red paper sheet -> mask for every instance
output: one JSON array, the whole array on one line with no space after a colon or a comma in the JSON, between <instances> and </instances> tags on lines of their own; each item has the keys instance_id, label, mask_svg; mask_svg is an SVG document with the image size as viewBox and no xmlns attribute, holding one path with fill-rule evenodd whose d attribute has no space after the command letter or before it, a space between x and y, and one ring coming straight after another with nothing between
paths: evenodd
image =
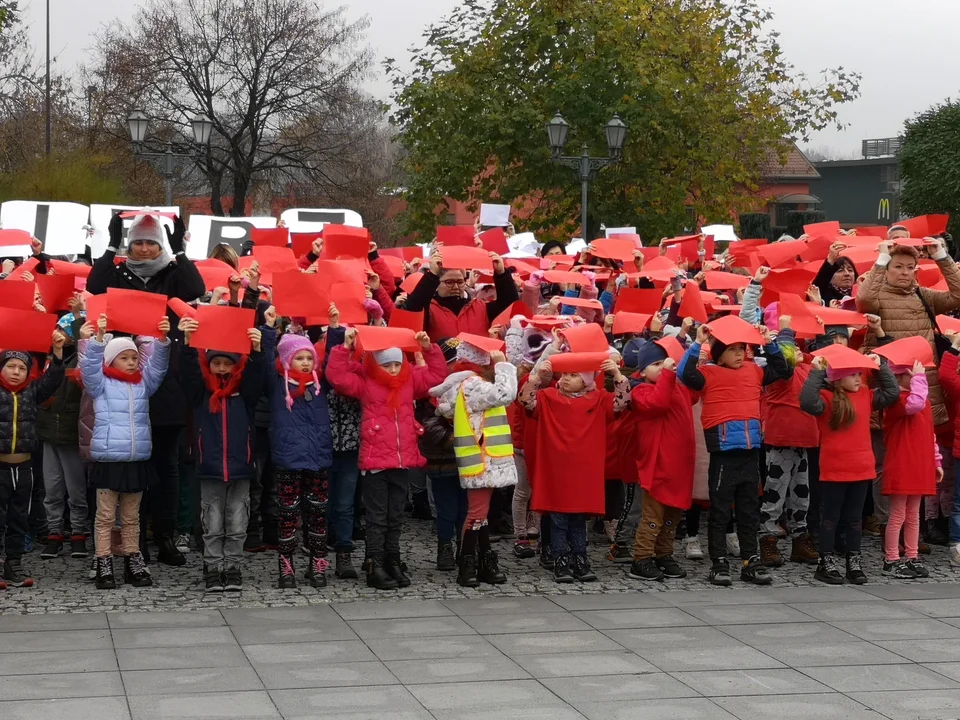
<instances>
[{"instance_id":1,"label":"red paper sheet","mask_svg":"<svg viewBox=\"0 0 960 720\"><path fill-rule=\"evenodd\" d=\"M178 298L170 298L167 302L168 307L175 315L181 319L185 317L196 318L198 309Z\"/></svg>"},{"instance_id":2,"label":"red paper sheet","mask_svg":"<svg viewBox=\"0 0 960 720\"><path fill-rule=\"evenodd\" d=\"M615 314L625 312L640 314L652 314L657 312L663 307L663 291L659 289L635 288L624 288L618 293L615 308Z\"/></svg>"},{"instance_id":3,"label":"red paper sheet","mask_svg":"<svg viewBox=\"0 0 960 720\"><path fill-rule=\"evenodd\" d=\"M214 259L206 259L195 262L197 268L204 280L205 286L208 291L212 291L218 287L228 288L229 278L240 273L227 263Z\"/></svg>"},{"instance_id":4,"label":"red paper sheet","mask_svg":"<svg viewBox=\"0 0 960 720\"><path fill-rule=\"evenodd\" d=\"M253 258L258 262L262 274L268 274L272 275L298 269L298 265L291 249L284 247L266 246L255 246L253 250Z\"/></svg>"},{"instance_id":5,"label":"red paper sheet","mask_svg":"<svg viewBox=\"0 0 960 720\"><path fill-rule=\"evenodd\" d=\"M633 241L628 239L613 238L594 240L591 244L591 255L597 258L611 259L626 262L633 262L634 259L633 254L637 248Z\"/></svg>"},{"instance_id":6,"label":"red paper sheet","mask_svg":"<svg viewBox=\"0 0 960 720\"><path fill-rule=\"evenodd\" d=\"M408 311L400 308L396 308L391 315L389 322L389 327L409 329L416 333L422 331L424 327L424 311L414 312Z\"/></svg>"},{"instance_id":7,"label":"red paper sheet","mask_svg":"<svg viewBox=\"0 0 960 720\"><path fill-rule=\"evenodd\" d=\"M711 290L734 290L746 287L750 284L751 280L749 276L717 271L709 271L704 273L705 280L707 287Z\"/></svg>"},{"instance_id":8,"label":"red paper sheet","mask_svg":"<svg viewBox=\"0 0 960 720\"><path fill-rule=\"evenodd\" d=\"M838 235L840 231L840 225L839 221L824 221L826 222L815 223L803 226L804 233L809 236L813 236L823 234Z\"/></svg>"},{"instance_id":9,"label":"red paper sheet","mask_svg":"<svg viewBox=\"0 0 960 720\"><path fill-rule=\"evenodd\" d=\"M386 327L362 325L357 327L358 337L364 352L373 352L390 348L397 347L407 352L418 352L422 349L415 338L415 333L407 328Z\"/></svg>"},{"instance_id":10,"label":"red paper sheet","mask_svg":"<svg viewBox=\"0 0 960 720\"><path fill-rule=\"evenodd\" d=\"M438 242L444 244L444 250L454 246L475 247L476 229L472 226L437 226L436 238Z\"/></svg>"},{"instance_id":11,"label":"red paper sheet","mask_svg":"<svg viewBox=\"0 0 960 720\"><path fill-rule=\"evenodd\" d=\"M33 241L33 236L26 231L14 229L0 229L0 247L23 246L31 246Z\"/></svg>"},{"instance_id":12,"label":"red paper sheet","mask_svg":"<svg viewBox=\"0 0 960 720\"><path fill-rule=\"evenodd\" d=\"M41 303L47 312L55 312L69 309L67 302L73 297L75 290L74 276L69 275L38 275L34 277L41 296Z\"/></svg>"},{"instance_id":13,"label":"red paper sheet","mask_svg":"<svg viewBox=\"0 0 960 720\"><path fill-rule=\"evenodd\" d=\"M645 314L626 312L621 312L614 315L613 334L618 335L629 333L641 333L649 324L652 318L651 314Z\"/></svg>"},{"instance_id":14,"label":"red paper sheet","mask_svg":"<svg viewBox=\"0 0 960 720\"><path fill-rule=\"evenodd\" d=\"M198 349L215 350L245 355L251 353L251 344L248 334L249 329L255 327L256 317L256 310L223 306L200 305L196 310L197 329L190 338L190 346Z\"/></svg>"},{"instance_id":15,"label":"red paper sheet","mask_svg":"<svg viewBox=\"0 0 960 720\"><path fill-rule=\"evenodd\" d=\"M593 299L585 299L573 297L560 297L560 304L576 307L580 307L603 310L603 305L599 300Z\"/></svg>"},{"instance_id":16,"label":"red paper sheet","mask_svg":"<svg viewBox=\"0 0 960 720\"><path fill-rule=\"evenodd\" d=\"M276 228L253 228L250 232L250 240L254 242L256 246L267 246L285 248L289 245L289 230L285 227L278 227Z\"/></svg>"},{"instance_id":17,"label":"red paper sheet","mask_svg":"<svg viewBox=\"0 0 960 720\"><path fill-rule=\"evenodd\" d=\"M403 293L410 294L418 285L421 280L424 276L420 271L409 275L401 282L400 288Z\"/></svg>"},{"instance_id":18,"label":"red paper sheet","mask_svg":"<svg viewBox=\"0 0 960 720\"><path fill-rule=\"evenodd\" d=\"M919 360L927 368L936 367L932 347L927 340L919 336L913 336L900 339L886 345L879 346L873 350L876 354L887 359L891 364L899 366L912 367L915 361Z\"/></svg>"},{"instance_id":19,"label":"red paper sheet","mask_svg":"<svg viewBox=\"0 0 960 720\"><path fill-rule=\"evenodd\" d=\"M608 350L609 344L602 328L597 323L585 323L565 329L561 332L572 352L604 352Z\"/></svg>"},{"instance_id":20,"label":"red paper sheet","mask_svg":"<svg viewBox=\"0 0 960 720\"><path fill-rule=\"evenodd\" d=\"M550 283L569 284L573 284L581 286L589 284L587 279L580 272L554 270L552 271L544 271L544 280Z\"/></svg>"},{"instance_id":21,"label":"red paper sheet","mask_svg":"<svg viewBox=\"0 0 960 720\"><path fill-rule=\"evenodd\" d=\"M494 252L501 256L507 254L510 250L507 241L507 236L502 228L496 227L479 234L484 249L490 252Z\"/></svg>"},{"instance_id":22,"label":"red paper sheet","mask_svg":"<svg viewBox=\"0 0 960 720\"><path fill-rule=\"evenodd\" d=\"M22 310L7 308L0 308L0 336L3 348L25 352L47 353L52 345L52 336L58 319L56 315L39 313L33 310Z\"/></svg>"},{"instance_id":23,"label":"red paper sheet","mask_svg":"<svg viewBox=\"0 0 960 720\"><path fill-rule=\"evenodd\" d=\"M273 289L273 304L279 315L301 317L327 315L330 303L330 281L316 274L308 274L295 270L275 275Z\"/></svg>"},{"instance_id":24,"label":"red paper sheet","mask_svg":"<svg viewBox=\"0 0 960 720\"><path fill-rule=\"evenodd\" d=\"M0 283L0 307L5 308L29 311L33 312L35 294L36 288L34 283L16 282L9 283Z\"/></svg>"},{"instance_id":25,"label":"red paper sheet","mask_svg":"<svg viewBox=\"0 0 960 720\"><path fill-rule=\"evenodd\" d=\"M351 228L330 225L324 228L323 239L323 251L321 257L327 260L335 260L343 258L350 258L367 260L370 250L370 239L369 232L365 229Z\"/></svg>"},{"instance_id":26,"label":"red paper sheet","mask_svg":"<svg viewBox=\"0 0 960 720\"><path fill-rule=\"evenodd\" d=\"M555 373L599 372L602 364L609 358L609 354L605 352L570 352L557 354L550 356L549 361Z\"/></svg>"},{"instance_id":27,"label":"red paper sheet","mask_svg":"<svg viewBox=\"0 0 960 720\"><path fill-rule=\"evenodd\" d=\"M681 302L678 311L678 316L682 319L689 317L693 318L696 322L705 323L709 320L701 293L696 283L692 281L687 281Z\"/></svg>"},{"instance_id":28,"label":"red paper sheet","mask_svg":"<svg viewBox=\"0 0 960 720\"><path fill-rule=\"evenodd\" d=\"M721 342L727 345L741 342L754 345L764 345L764 340L760 332L753 326L738 317L729 315L709 323L711 335Z\"/></svg>"},{"instance_id":29,"label":"red paper sheet","mask_svg":"<svg viewBox=\"0 0 960 720\"><path fill-rule=\"evenodd\" d=\"M442 258L442 264L444 269L477 270L493 273L493 265L488 252L482 248L462 246L445 246L439 249Z\"/></svg>"},{"instance_id":30,"label":"red paper sheet","mask_svg":"<svg viewBox=\"0 0 960 720\"><path fill-rule=\"evenodd\" d=\"M133 335L160 337L158 326L161 319L166 316L167 299L164 295L125 289L107 288L106 312L111 329Z\"/></svg>"},{"instance_id":31,"label":"red paper sheet","mask_svg":"<svg viewBox=\"0 0 960 720\"><path fill-rule=\"evenodd\" d=\"M309 254L312 250L312 245L315 240L324 237L322 232L315 233L290 233L291 243L291 247L295 257L299 259L301 257Z\"/></svg>"},{"instance_id":32,"label":"red paper sheet","mask_svg":"<svg viewBox=\"0 0 960 720\"><path fill-rule=\"evenodd\" d=\"M344 324L357 325L365 324L368 320L368 315L363 306L365 295L364 287L353 283L333 283L330 289L330 298L340 312L340 322ZM322 312L323 321L315 324L325 325L328 323L327 314Z\"/></svg>"}]
</instances>

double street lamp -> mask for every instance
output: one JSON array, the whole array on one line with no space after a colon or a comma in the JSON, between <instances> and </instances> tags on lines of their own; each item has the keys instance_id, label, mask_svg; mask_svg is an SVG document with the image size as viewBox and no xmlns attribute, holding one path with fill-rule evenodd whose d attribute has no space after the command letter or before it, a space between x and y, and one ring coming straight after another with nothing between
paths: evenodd
<instances>
[{"instance_id":1,"label":"double street lamp","mask_svg":"<svg viewBox=\"0 0 960 720\"><path fill-rule=\"evenodd\" d=\"M164 142L146 139L149 119L143 111L133 111L127 119L135 155L143 157L163 157L165 161L163 174L166 182L166 206L173 206L174 158L197 158L207 151L213 128L213 122L204 114L199 114L190 120L195 143Z\"/></svg>"},{"instance_id":2,"label":"double street lamp","mask_svg":"<svg viewBox=\"0 0 960 720\"><path fill-rule=\"evenodd\" d=\"M608 157L590 157L586 142L582 147L582 154L578 156L563 156L562 152L569 130L569 125L558 112L546 126L552 153L553 162L572 168L576 171L581 182L581 230L583 242L589 242L587 231L588 188L591 177L602 168L620 161L628 129L627 125L616 114L604 127L608 149Z\"/></svg>"}]
</instances>

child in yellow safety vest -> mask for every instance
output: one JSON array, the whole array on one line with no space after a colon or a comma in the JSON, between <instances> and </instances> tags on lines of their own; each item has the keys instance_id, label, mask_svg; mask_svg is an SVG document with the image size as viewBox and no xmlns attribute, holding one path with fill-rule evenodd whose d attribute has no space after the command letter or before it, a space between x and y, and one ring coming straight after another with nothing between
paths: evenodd
<instances>
[{"instance_id":1,"label":"child in yellow safety vest","mask_svg":"<svg viewBox=\"0 0 960 720\"><path fill-rule=\"evenodd\" d=\"M505 408L517 398L517 369L505 360L502 341L464 333L459 336L456 365L452 368L452 374L441 384L430 391L438 400L437 413L454 421L454 451L462 487L467 490L468 510L461 537L458 582L462 586L477 587L481 581L492 584L502 584L506 579L498 565L497 555L491 548L489 527L487 521L491 496L495 488L508 487L518 482L509 422Z\"/></svg>"}]
</instances>

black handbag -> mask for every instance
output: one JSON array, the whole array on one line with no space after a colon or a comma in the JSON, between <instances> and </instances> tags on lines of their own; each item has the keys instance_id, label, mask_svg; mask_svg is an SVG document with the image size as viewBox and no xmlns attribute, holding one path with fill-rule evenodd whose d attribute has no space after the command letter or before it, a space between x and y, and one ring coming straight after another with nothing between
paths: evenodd
<instances>
[{"instance_id":1,"label":"black handbag","mask_svg":"<svg viewBox=\"0 0 960 720\"><path fill-rule=\"evenodd\" d=\"M931 322L934 333L934 344L938 363L945 352L952 346L952 342L942 334L936 319L935 315L925 300L919 288L917 288L916 293L922 304Z\"/></svg>"}]
</instances>

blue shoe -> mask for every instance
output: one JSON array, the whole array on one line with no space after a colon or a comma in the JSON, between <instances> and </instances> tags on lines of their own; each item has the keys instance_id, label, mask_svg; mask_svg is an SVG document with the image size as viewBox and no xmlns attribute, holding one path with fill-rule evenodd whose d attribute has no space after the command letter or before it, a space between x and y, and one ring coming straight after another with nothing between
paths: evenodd
<instances>
[{"instance_id":1,"label":"blue shoe","mask_svg":"<svg viewBox=\"0 0 960 720\"><path fill-rule=\"evenodd\" d=\"M25 553L29 553L33 551L34 547L34 539L32 533L27 533L24 537L24 549Z\"/></svg>"}]
</instances>

